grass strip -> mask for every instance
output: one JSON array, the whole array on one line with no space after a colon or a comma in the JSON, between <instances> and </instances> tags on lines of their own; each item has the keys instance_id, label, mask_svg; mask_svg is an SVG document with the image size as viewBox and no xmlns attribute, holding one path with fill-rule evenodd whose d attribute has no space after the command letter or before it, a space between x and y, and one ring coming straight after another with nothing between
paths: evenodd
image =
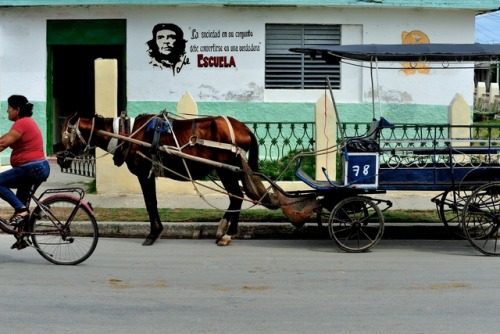
<instances>
[{"instance_id":1,"label":"grass strip","mask_svg":"<svg viewBox=\"0 0 500 334\"><path fill-rule=\"evenodd\" d=\"M159 212L161 220L165 222L218 222L224 213L222 210L210 209L173 209L161 208ZM95 216L98 221L133 222L145 222L149 221L146 209L114 208L95 208ZM432 210L388 210L383 213L385 222L406 222L410 223L414 222L437 223L441 223L436 211ZM288 222L288 220L280 210L251 209L253 210L242 210L240 217L240 222ZM316 216L314 213L308 220L308 222L316 222Z\"/></svg>"},{"instance_id":2,"label":"grass strip","mask_svg":"<svg viewBox=\"0 0 500 334\"><path fill-rule=\"evenodd\" d=\"M159 208L160 219L164 222L218 222L221 218L224 212L223 210L211 209L196 209L180 208L176 209L168 208ZM94 208L94 213L97 221L116 222L149 222L147 211L143 208ZM437 212L433 210L388 210L383 213L386 223L394 222L421 223L440 223ZM289 222L281 210L252 209L242 211L240 217L240 222ZM0 216L6 218L12 214L13 210L9 208L0 208ZM316 214L314 214L306 221L316 223Z\"/></svg>"}]
</instances>

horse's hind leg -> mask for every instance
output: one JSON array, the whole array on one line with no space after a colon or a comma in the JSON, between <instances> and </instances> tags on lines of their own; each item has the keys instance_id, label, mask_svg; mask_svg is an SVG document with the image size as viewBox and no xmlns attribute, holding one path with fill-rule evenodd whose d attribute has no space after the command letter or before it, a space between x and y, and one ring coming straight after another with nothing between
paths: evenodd
<instances>
[{"instance_id":1,"label":"horse's hind leg","mask_svg":"<svg viewBox=\"0 0 500 334\"><path fill-rule=\"evenodd\" d=\"M230 203L228 208L220 222L216 235L216 243L220 246L227 246L231 241L231 236L236 235L238 231L238 224L242 203L243 194L239 185L237 174L226 170L218 170L217 172L222 183L227 192L234 196L229 196Z\"/></svg>"},{"instance_id":2,"label":"horse's hind leg","mask_svg":"<svg viewBox=\"0 0 500 334\"><path fill-rule=\"evenodd\" d=\"M163 227L159 215L157 205L156 185L155 178L146 175L138 177L141 187L145 203L146 208L149 216L150 222L150 232L144 241L142 245L145 246L149 246L153 244L157 239L160 235L163 230Z\"/></svg>"}]
</instances>

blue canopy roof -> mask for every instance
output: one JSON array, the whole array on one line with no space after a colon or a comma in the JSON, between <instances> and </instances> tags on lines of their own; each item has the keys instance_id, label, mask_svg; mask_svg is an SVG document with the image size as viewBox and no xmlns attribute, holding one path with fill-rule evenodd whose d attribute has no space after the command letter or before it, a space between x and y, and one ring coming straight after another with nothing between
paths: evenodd
<instances>
[{"instance_id":1,"label":"blue canopy roof","mask_svg":"<svg viewBox=\"0 0 500 334\"><path fill-rule=\"evenodd\" d=\"M343 58L364 61L376 60L381 61L488 61L496 61L500 60L500 45L484 44L434 44L371 44L349 45L315 45L304 47L290 49L291 52L301 53L309 55L314 58L321 57L328 63L337 64Z\"/></svg>"}]
</instances>

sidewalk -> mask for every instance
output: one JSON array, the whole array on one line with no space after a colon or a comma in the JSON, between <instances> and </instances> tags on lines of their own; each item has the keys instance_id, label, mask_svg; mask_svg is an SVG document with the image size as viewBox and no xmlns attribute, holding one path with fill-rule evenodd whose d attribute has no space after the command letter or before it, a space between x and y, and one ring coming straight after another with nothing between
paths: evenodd
<instances>
[{"instance_id":1,"label":"sidewalk","mask_svg":"<svg viewBox=\"0 0 500 334\"><path fill-rule=\"evenodd\" d=\"M316 239L329 239L328 232L319 229L318 224L306 224L303 228L296 230L291 223L239 223L240 238L248 238L275 239L279 238ZM158 199L158 208L167 208L226 209L229 202L226 195L207 195L202 198L194 195L171 195L159 194ZM383 238L404 239L438 239L449 238L450 234L445 230L443 224L386 224ZM164 231L161 238L212 238L215 234L218 222L208 223L180 223L164 222ZM435 205L429 200L438 193L430 192L393 192L375 197L393 201L393 209L430 210L435 210ZM144 208L144 202L141 194L86 194L85 199L92 204L93 208L97 211L101 208ZM143 222L124 223L110 222L99 222L101 236L144 238L149 232L149 223ZM51 161L51 174L48 180L38 189L37 194L48 188L80 187L86 190L92 178L85 177L61 172L59 167L55 161ZM251 203L244 201L244 208L252 208ZM264 208L259 206L255 208Z\"/></svg>"}]
</instances>

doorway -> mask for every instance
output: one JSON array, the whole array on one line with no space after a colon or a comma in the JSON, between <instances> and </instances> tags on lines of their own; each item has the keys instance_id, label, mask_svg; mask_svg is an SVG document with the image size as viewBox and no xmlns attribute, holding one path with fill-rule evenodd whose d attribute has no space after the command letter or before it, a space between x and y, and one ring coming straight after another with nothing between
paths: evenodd
<instances>
[{"instance_id":1,"label":"doorway","mask_svg":"<svg viewBox=\"0 0 500 334\"><path fill-rule=\"evenodd\" d=\"M94 61L99 58L108 59L117 59L118 67L118 111L126 110L125 29L125 20L58 20L56 21L48 21L47 42L48 51L47 80L47 154L50 155L63 149L61 142L61 127L65 118L78 112L81 117L92 117L95 113L94 82L95 78Z\"/></svg>"}]
</instances>

